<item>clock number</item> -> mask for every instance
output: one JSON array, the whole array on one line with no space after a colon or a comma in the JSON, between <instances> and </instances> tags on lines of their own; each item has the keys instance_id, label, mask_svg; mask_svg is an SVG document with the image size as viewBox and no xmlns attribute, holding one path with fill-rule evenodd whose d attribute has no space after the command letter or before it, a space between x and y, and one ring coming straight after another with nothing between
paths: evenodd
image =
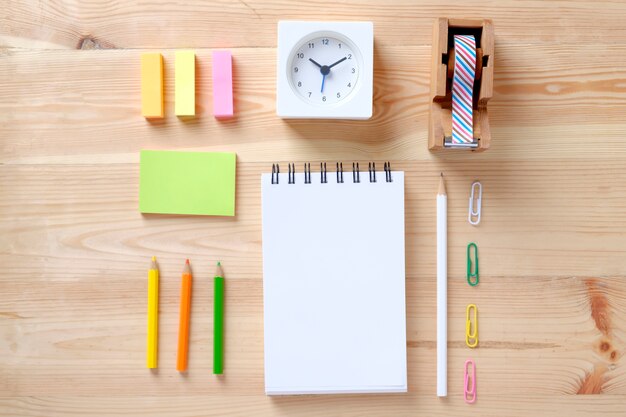
<instances>
[{"instance_id":1,"label":"clock number","mask_svg":"<svg viewBox=\"0 0 626 417\"><path fill-rule=\"evenodd\" d=\"M327 39L323 39L322 42L323 45L327 45L329 44L329 40Z\"/></svg>"},{"instance_id":2,"label":"clock number","mask_svg":"<svg viewBox=\"0 0 626 417\"><path fill-rule=\"evenodd\" d=\"M297 87L301 87L302 86L302 82L300 80L297 85L299 86Z\"/></svg>"},{"instance_id":3,"label":"clock number","mask_svg":"<svg viewBox=\"0 0 626 417\"><path fill-rule=\"evenodd\" d=\"M301 59L304 58L304 53L299 53L298 52L297 57Z\"/></svg>"},{"instance_id":4,"label":"clock number","mask_svg":"<svg viewBox=\"0 0 626 417\"><path fill-rule=\"evenodd\" d=\"M322 99L323 102L327 101L326 100L326 96L323 96Z\"/></svg>"},{"instance_id":5,"label":"clock number","mask_svg":"<svg viewBox=\"0 0 626 417\"><path fill-rule=\"evenodd\" d=\"M352 59L352 54L348 54L348 59Z\"/></svg>"},{"instance_id":6,"label":"clock number","mask_svg":"<svg viewBox=\"0 0 626 417\"><path fill-rule=\"evenodd\" d=\"M337 98L340 98L341 96L339 92L337 94Z\"/></svg>"},{"instance_id":7,"label":"clock number","mask_svg":"<svg viewBox=\"0 0 626 417\"><path fill-rule=\"evenodd\" d=\"M347 87L351 87L351 83L349 83L348 82Z\"/></svg>"},{"instance_id":8,"label":"clock number","mask_svg":"<svg viewBox=\"0 0 626 417\"><path fill-rule=\"evenodd\" d=\"M312 48L314 48L314 43L308 43L308 47L311 49Z\"/></svg>"},{"instance_id":9,"label":"clock number","mask_svg":"<svg viewBox=\"0 0 626 417\"><path fill-rule=\"evenodd\" d=\"M298 67L294 67L294 72L298 73L297 72L299 71Z\"/></svg>"},{"instance_id":10,"label":"clock number","mask_svg":"<svg viewBox=\"0 0 626 417\"><path fill-rule=\"evenodd\" d=\"M355 68L352 68L351 71L353 73L355 73ZM297 73L297 69L296 67L296 71Z\"/></svg>"},{"instance_id":11,"label":"clock number","mask_svg":"<svg viewBox=\"0 0 626 417\"><path fill-rule=\"evenodd\" d=\"M312 93L313 92L308 92L308 97L310 98Z\"/></svg>"},{"instance_id":12,"label":"clock number","mask_svg":"<svg viewBox=\"0 0 626 417\"><path fill-rule=\"evenodd\" d=\"M339 49L343 48L342 47L342 45L340 42L338 45Z\"/></svg>"}]
</instances>

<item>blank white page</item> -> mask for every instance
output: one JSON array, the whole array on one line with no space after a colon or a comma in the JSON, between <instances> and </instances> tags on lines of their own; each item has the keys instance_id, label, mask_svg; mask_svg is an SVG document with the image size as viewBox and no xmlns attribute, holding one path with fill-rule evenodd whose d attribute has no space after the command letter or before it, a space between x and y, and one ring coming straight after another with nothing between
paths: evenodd
<instances>
[{"instance_id":1,"label":"blank white page","mask_svg":"<svg viewBox=\"0 0 626 417\"><path fill-rule=\"evenodd\" d=\"M337 183L335 172L328 172L328 183L321 183L319 172L311 174L312 184L304 184L304 174L295 174L295 184L288 184L287 174L280 174L279 184L271 184L271 174L262 174L262 211L263 235L265 388L268 395L326 393L407 392L406 363L404 207L404 172L392 172L392 182L386 182L384 172L377 172L377 182L370 184L367 171L361 174L361 183L353 183L351 171L344 174L344 183Z\"/></svg>"}]
</instances>

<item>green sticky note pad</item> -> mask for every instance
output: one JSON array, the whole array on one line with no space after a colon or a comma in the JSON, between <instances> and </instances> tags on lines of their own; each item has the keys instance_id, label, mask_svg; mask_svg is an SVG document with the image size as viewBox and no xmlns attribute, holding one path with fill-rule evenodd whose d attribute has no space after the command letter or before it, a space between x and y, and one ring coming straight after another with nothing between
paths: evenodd
<instances>
[{"instance_id":1,"label":"green sticky note pad","mask_svg":"<svg viewBox=\"0 0 626 417\"><path fill-rule=\"evenodd\" d=\"M235 198L236 154L231 153L157 151L143 150L140 156L140 193L139 200L140 212L145 213L229 216L235 216Z\"/></svg>"}]
</instances>

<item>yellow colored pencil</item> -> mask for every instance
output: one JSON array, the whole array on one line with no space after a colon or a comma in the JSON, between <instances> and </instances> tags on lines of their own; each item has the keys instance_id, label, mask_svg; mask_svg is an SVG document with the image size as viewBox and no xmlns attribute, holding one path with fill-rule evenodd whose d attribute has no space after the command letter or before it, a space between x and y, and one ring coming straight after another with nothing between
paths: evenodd
<instances>
[{"instance_id":1,"label":"yellow colored pencil","mask_svg":"<svg viewBox=\"0 0 626 417\"><path fill-rule=\"evenodd\" d=\"M158 306L159 284L159 272L155 257L153 255L151 266L148 275L148 317L147 340L147 368L157 368L158 333Z\"/></svg>"}]
</instances>

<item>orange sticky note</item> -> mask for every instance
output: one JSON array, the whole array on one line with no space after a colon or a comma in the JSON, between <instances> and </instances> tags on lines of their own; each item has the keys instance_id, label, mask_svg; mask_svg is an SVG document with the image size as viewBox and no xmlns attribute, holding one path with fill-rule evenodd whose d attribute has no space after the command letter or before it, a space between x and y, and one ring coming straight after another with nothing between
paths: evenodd
<instances>
[{"instance_id":1,"label":"orange sticky note","mask_svg":"<svg viewBox=\"0 0 626 417\"><path fill-rule=\"evenodd\" d=\"M175 55L175 112L177 116L195 116L195 53L192 51L178 51Z\"/></svg>"},{"instance_id":2,"label":"orange sticky note","mask_svg":"<svg viewBox=\"0 0 626 417\"><path fill-rule=\"evenodd\" d=\"M143 53L141 56L141 85L142 107L142 115L147 118L164 118L163 87L163 59L161 53Z\"/></svg>"}]
</instances>

